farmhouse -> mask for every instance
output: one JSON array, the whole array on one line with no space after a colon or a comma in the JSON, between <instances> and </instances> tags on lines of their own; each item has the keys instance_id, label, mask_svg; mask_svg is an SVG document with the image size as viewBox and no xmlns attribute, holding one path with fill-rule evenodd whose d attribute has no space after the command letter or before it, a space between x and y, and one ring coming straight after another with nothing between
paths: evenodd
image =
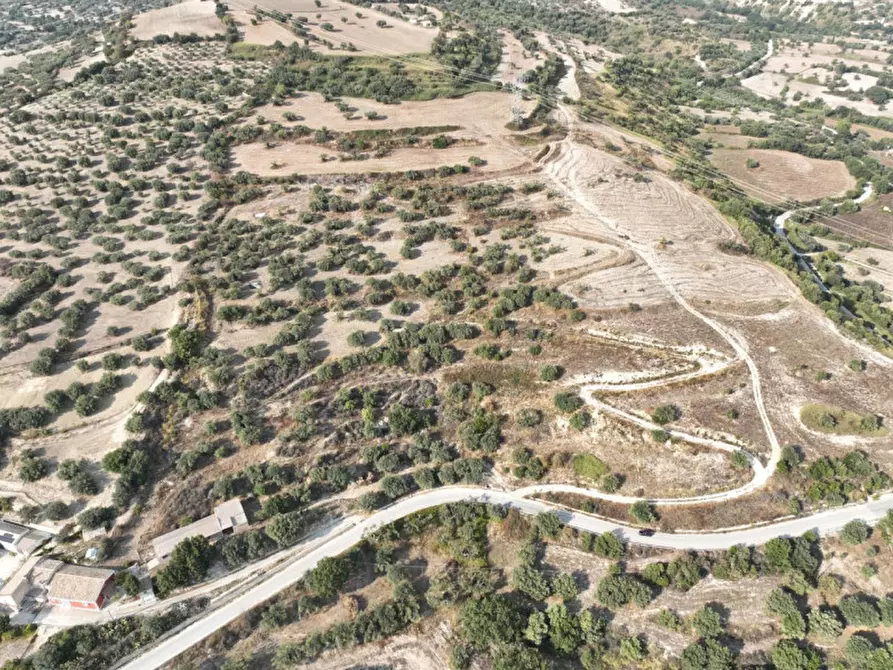
<instances>
[{"instance_id":1,"label":"farmhouse","mask_svg":"<svg viewBox=\"0 0 893 670\"><path fill-rule=\"evenodd\" d=\"M96 610L100 609L109 595L109 591L113 587L114 571L109 569L63 564L55 573L50 580L47 595L47 600L50 605L68 608Z\"/></svg>"},{"instance_id":2,"label":"farmhouse","mask_svg":"<svg viewBox=\"0 0 893 670\"><path fill-rule=\"evenodd\" d=\"M113 583L114 570L67 564L61 561L44 557L35 556L28 558L0 589L0 605L4 605L14 612L20 609L26 596L38 603L46 602L51 605L67 608L99 610L107 599Z\"/></svg>"},{"instance_id":3,"label":"farmhouse","mask_svg":"<svg viewBox=\"0 0 893 670\"><path fill-rule=\"evenodd\" d=\"M232 534L248 524L247 517L238 498L226 501L215 507L212 514L187 525L155 538L152 542L156 559L161 560L170 555L176 545L181 541L189 537L202 536L213 542L225 535Z\"/></svg>"}]
</instances>

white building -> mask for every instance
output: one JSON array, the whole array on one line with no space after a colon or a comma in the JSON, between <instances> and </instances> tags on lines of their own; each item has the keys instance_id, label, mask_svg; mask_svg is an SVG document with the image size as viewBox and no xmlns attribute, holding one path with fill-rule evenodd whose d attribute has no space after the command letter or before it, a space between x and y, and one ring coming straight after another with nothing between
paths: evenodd
<instances>
[{"instance_id":1,"label":"white building","mask_svg":"<svg viewBox=\"0 0 893 670\"><path fill-rule=\"evenodd\" d=\"M53 536L51 533L26 526L4 519L0 519L0 547L13 554L21 556L28 556Z\"/></svg>"},{"instance_id":2,"label":"white building","mask_svg":"<svg viewBox=\"0 0 893 670\"><path fill-rule=\"evenodd\" d=\"M113 591L114 570L67 564L58 560L40 556L33 556L25 560L0 589L0 604L15 612L19 610L26 595L38 603L46 603L52 606L68 608L99 610Z\"/></svg>"},{"instance_id":3,"label":"white building","mask_svg":"<svg viewBox=\"0 0 893 670\"><path fill-rule=\"evenodd\" d=\"M160 561L170 555L177 544L188 537L202 536L213 542L224 536L237 532L249 523L239 498L235 498L224 502L215 507L212 514L187 525L171 531L152 540L156 560Z\"/></svg>"}]
</instances>

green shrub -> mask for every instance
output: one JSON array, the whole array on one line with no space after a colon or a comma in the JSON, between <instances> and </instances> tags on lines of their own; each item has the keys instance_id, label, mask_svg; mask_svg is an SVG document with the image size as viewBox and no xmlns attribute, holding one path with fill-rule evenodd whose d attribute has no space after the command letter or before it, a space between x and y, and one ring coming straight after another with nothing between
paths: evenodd
<instances>
[{"instance_id":1,"label":"green shrub","mask_svg":"<svg viewBox=\"0 0 893 670\"><path fill-rule=\"evenodd\" d=\"M650 502L642 500L634 503L630 508L629 512L631 517L636 521L643 524L649 524L658 520L658 516L654 507Z\"/></svg>"},{"instance_id":2,"label":"green shrub","mask_svg":"<svg viewBox=\"0 0 893 670\"><path fill-rule=\"evenodd\" d=\"M651 417L654 422L660 425L664 425L676 420L681 416L681 412L677 406L670 404L665 404L655 408L651 414Z\"/></svg>"},{"instance_id":3,"label":"green shrub","mask_svg":"<svg viewBox=\"0 0 893 670\"><path fill-rule=\"evenodd\" d=\"M620 478L615 474L607 474L602 477L599 485L600 489L606 493L615 493L620 487L622 483Z\"/></svg>"},{"instance_id":4,"label":"green shrub","mask_svg":"<svg viewBox=\"0 0 893 670\"><path fill-rule=\"evenodd\" d=\"M336 595L342 589L350 575L350 564L346 559L339 557L323 557L306 578L308 586L319 595L325 598L330 598Z\"/></svg>"},{"instance_id":5,"label":"green shrub","mask_svg":"<svg viewBox=\"0 0 893 670\"><path fill-rule=\"evenodd\" d=\"M34 482L45 477L48 473L48 469L46 461L40 458L32 451L26 450L22 455L19 466L19 477L25 482Z\"/></svg>"},{"instance_id":6,"label":"green shrub","mask_svg":"<svg viewBox=\"0 0 893 670\"><path fill-rule=\"evenodd\" d=\"M848 626L868 628L875 628L881 623L880 613L874 601L869 599L859 593L858 595L843 596L839 603L839 608Z\"/></svg>"},{"instance_id":7,"label":"green shrub","mask_svg":"<svg viewBox=\"0 0 893 670\"><path fill-rule=\"evenodd\" d=\"M602 533L595 538L593 546L593 552L597 555L606 558L617 560L621 558L625 552L626 548L622 541L618 537L612 533Z\"/></svg>"},{"instance_id":8,"label":"green shrub","mask_svg":"<svg viewBox=\"0 0 893 670\"><path fill-rule=\"evenodd\" d=\"M586 411L578 411L572 415L569 421L569 425L574 429L578 431L583 431L591 425L591 415Z\"/></svg>"},{"instance_id":9,"label":"green shrub","mask_svg":"<svg viewBox=\"0 0 893 670\"><path fill-rule=\"evenodd\" d=\"M861 544L868 540L871 534L871 528L863 520L853 520L845 525L841 531L840 538L845 543L853 546Z\"/></svg>"},{"instance_id":10,"label":"green shrub","mask_svg":"<svg viewBox=\"0 0 893 670\"><path fill-rule=\"evenodd\" d=\"M160 593L165 595L177 588L188 586L204 579L207 574L214 556L214 548L209 544L207 539L201 536L185 538L175 546L168 561L156 577L157 585Z\"/></svg>"},{"instance_id":11,"label":"green shrub","mask_svg":"<svg viewBox=\"0 0 893 670\"><path fill-rule=\"evenodd\" d=\"M535 409L523 409L518 412L516 420L519 425L526 428L530 428L540 424L542 420L542 416L540 411Z\"/></svg>"},{"instance_id":12,"label":"green shrub","mask_svg":"<svg viewBox=\"0 0 893 670\"><path fill-rule=\"evenodd\" d=\"M699 638L704 639L709 639L716 638L723 634L725 629L721 616L717 611L707 606L703 606L692 614L690 620L691 624Z\"/></svg>"},{"instance_id":13,"label":"green shrub","mask_svg":"<svg viewBox=\"0 0 893 670\"><path fill-rule=\"evenodd\" d=\"M572 467L574 471L578 476L585 477L595 482L608 473L608 466L602 461L592 454L576 454L572 461Z\"/></svg>"},{"instance_id":14,"label":"green shrub","mask_svg":"<svg viewBox=\"0 0 893 670\"><path fill-rule=\"evenodd\" d=\"M569 414L575 412L583 406L584 402L577 394L566 392L562 392L554 395L554 405L561 411Z\"/></svg>"},{"instance_id":15,"label":"green shrub","mask_svg":"<svg viewBox=\"0 0 893 670\"><path fill-rule=\"evenodd\" d=\"M560 378L563 374L563 370L560 366L554 365L546 365L540 368L540 377L541 381L548 382L554 381Z\"/></svg>"}]
</instances>

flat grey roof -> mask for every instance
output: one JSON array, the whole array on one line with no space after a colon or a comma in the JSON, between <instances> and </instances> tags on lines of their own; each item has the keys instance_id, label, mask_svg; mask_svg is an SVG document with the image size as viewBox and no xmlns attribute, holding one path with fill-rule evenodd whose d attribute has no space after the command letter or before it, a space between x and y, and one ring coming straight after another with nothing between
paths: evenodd
<instances>
[{"instance_id":1,"label":"flat grey roof","mask_svg":"<svg viewBox=\"0 0 893 670\"><path fill-rule=\"evenodd\" d=\"M9 542L15 542L16 539L26 534L31 530L29 527L4 519L0 519L0 541Z\"/></svg>"},{"instance_id":2,"label":"flat grey roof","mask_svg":"<svg viewBox=\"0 0 893 670\"><path fill-rule=\"evenodd\" d=\"M213 514L217 519L220 529L223 530L247 524L247 518L241 503L238 497L224 502L214 508Z\"/></svg>"},{"instance_id":3,"label":"flat grey roof","mask_svg":"<svg viewBox=\"0 0 893 670\"><path fill-rule=\"evenodd\" d=\"M210 537L220 532L221 530L216 517L214 515L210 515L187 525L176 529L153 539L152 544L157 558L162 558L168 556L179 542L189 537L198 536Z\"/></svg>"},{"instance_id":4,"label":"flat grey roof","mask_svg":"<svg viewBox=\"0 0 893 670\"><path fill-rule=\"evenodd\" d=\"M198 536L211 537L231 528L247 524L247 518L239 499L235 498L221 503L215 507L213 513L189 524L166 533L153 539L152 543L156 558L161 559L169 555L179 542L189 537Z\"/></svg>"}]
</instances>

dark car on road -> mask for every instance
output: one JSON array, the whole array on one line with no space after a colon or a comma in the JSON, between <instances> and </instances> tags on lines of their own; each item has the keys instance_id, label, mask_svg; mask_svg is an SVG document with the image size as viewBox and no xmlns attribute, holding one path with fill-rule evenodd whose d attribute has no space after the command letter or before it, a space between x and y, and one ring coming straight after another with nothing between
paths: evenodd
<instances>
[{"instance_id":1,"label":"dark car on road","mask_svg":"<svg viewBox=\"0 0 893 670\"><path fill-rule=\"evenodd\" d=\"M638 535L648 537L654 536L655 532L653 529L646 528L647 529L642 529L638 531Z\"/></svg>"}]
</instances>

